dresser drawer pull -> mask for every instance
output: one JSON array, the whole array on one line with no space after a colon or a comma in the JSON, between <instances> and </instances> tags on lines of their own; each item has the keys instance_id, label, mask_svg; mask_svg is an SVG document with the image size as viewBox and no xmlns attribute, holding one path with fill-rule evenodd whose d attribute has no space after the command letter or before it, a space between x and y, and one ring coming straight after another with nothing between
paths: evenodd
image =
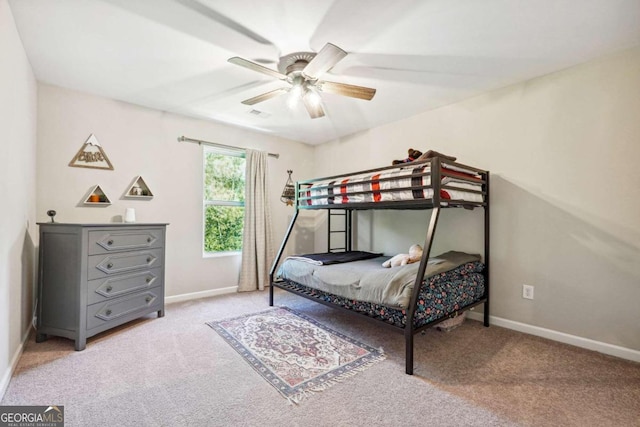
<instances>
[{"instance_id":1,"label":"dresser drawer pull","mask_svg":"<svg viewBox=\"0 0 640 427\"><path fill-rule=\"evenodd\" d=\"M145 299L145 300L148 304L152 299L150 296L147 296Z\"/></svg>"},{"instance_id":2,"label":"dresser drawer pull","mask_svg":"<svg viewBox=\"0 0 640 427\"><path fill-rule=\"evenodd\" d=\"M112 240L108 240L107 245L111 246L112 244L113 246L114 241Z\"/></svg>"},{"instance_id":3,"label":"dresser drawer pull","mask_svg":"<svg viewBox=\"0 0 640 427\"><path fill-rule=\"evenodd\" d=\"M111 287L113 286L109 286L106 288L106 292L111 292L113 288Z\"/></svg>"},{"instance_id":4,"label":"dresser drawer pull","mask_svg":"<svg viewBox=\"0 0 640 427\"><path fill-rule=\"evenodd\" d=\"M152 241L151 237L148 237L147 239L147 243L150 243Z\"/></svg>"},{"instance_id":5,"label":"dresser drawer pull","mask_svg":"<svg viewBox=\"0 0 640 427\"><path fill-rule=\"evenodd\" d=\"M152 259L151 257L147 257L146 262L149 263L153 260Z\"/></svg>"},{"instance_id":6,"label":"dresser drawer pull","mask_svg":"<svg viewBox=\"0 0 640 427\"><path fill-rule=\"evenodd\" d=\"M107 268L111 269L113 266L113 264L112 263L108 263L107 266Z\"/></svg>"},{"instance_id":7,"label":"dresser drawer pull","mask_svg":"<svg viewBox=\"0 0 640 427\"><path fill-rule=\"evenodd\" d=\"M112 314L112 310L108 309L109 310L106 310L105 314L108 316Z\"/></svg>"}]
</instances>

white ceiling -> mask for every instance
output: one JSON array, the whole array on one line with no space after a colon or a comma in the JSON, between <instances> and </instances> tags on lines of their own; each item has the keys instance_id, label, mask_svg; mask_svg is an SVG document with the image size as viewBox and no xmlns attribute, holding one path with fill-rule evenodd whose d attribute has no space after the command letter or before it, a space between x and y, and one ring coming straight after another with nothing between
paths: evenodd
<instances>
[{"instance_id":1,"label":"white ceiling","mask_svg":"<svg viewBox=\"0 0 640 427\"><path fill-rule=\"evenodd\" d=\"M38 81L162 110L232 124L312 144L320 143L412 115L640 44L640 0L248 0L9 0L16 24ZM292 110L286 106L286 94L249 107L240 101L283 86L283 82L227 62L231 56L240 56L275 69L279 57L298 51L318 51L329 41L350 53L329 72L328 80L376 88L376 95L370 102L322 92L326 117L311 120L301 105ZM268 114L250 115L252 108Z\"/></svg>"}]
</instances>

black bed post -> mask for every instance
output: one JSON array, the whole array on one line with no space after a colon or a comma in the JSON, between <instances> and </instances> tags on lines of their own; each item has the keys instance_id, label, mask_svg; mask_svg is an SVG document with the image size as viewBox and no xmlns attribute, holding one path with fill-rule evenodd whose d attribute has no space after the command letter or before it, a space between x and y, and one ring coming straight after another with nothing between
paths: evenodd
<instances>
[{"instance_id":1,"label":"black bed post","mask_svg":"<svg viewBox=\"0 0 640 427\"><path fill-rule=\"evenodd\" d=\"M485 195L484 218L484 262L485 266L484 270L485 288L485 294L486 300L484 304L484 326L487 327L489 326L490 309L489 296L490 283L489 282L490 252L490 214L489 177L490 173L487 171L485 174L485 189L484 187Z\"/></svg>"},{"instance_id":2,"label":"black bed post","mask_svg":"<svg viewBox=\"0 0 640 427\"><path fill-rule=\"evenodd\" d=\"M353 217L353 212L352 210L348 210L344 213L347 215L346 218L345 231L346 229L346 250L348 251L352 251L352 243L353 237L352 233Z\"/></svg>"},{"instance_id":3,"label":"black bed post","mask_svg":"<svg viewBox=\"0 0 640 427\"><path fill-rule=\"evenodd\" d=\"M413 290L406 317L405 332L405 353L406 361L405 370L406 374L413 375L413 358L414 324L413 320L424 275L426 271L440 211L440 159L436 157L431 159L431 187L433 190L433 207L423 249L423 252L418 271L416 277Z\"/></svg>"},{"instance_id":4,"label":"black bed post","mask_svg":"<svg viewBox=\"0 0 640 427\"><path fill-rule=\"evenodd\" d=\"M331 249L331 237L332 231L331 224L332 210L328 208L327 213L327 252L332 252Z\"/></svg>"},{"instance_id":5,"label":"black bed post","mask_svg":"<svg viewBox=\"0 0 640 427\"><path fill-rule=\"evenodd\" d=\"M299 211L296 204L295 212L293 216L289 225L282 243L275 258L269 273L270 280L269 293L269 306L273 306L274 294L274 288L273 284L275 271L283 253L297 218L299 213Z\"/></svg>"},{"instance_id":6,"label":"black bed post","mask_svg":"<svg viewBox=\"0 0 640 427\"><path fill-rule=\"evenodd\" d=\"M413 375L413 349L414 327L413 320L423 279L426 270L437 223L441 207L435 207L431 212L431 216L423 250L423 254L421 260L408 309L407 312L405 330L406 354L406 364L405 369L407 374Z\"/></svg>"}]
</instances>

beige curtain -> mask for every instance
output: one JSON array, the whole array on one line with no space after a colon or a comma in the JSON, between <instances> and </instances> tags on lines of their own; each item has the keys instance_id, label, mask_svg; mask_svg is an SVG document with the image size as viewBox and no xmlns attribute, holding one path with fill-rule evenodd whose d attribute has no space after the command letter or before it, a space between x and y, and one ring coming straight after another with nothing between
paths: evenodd
<instances>
[{"instance_id":1,"label":"beige curtain","mask_svg":"<svg viewBox=\"0 0 640 427\"><path fill-rule=\"evenodd\" d=\"M241 268L238 287L238 292L260 290L269 285L269 271L275 255L272 236L271 216L269 198L268 171L267 165L268 153L256 150L246 149L245 201L244 229Z\"/></svg>"}]
</instances>

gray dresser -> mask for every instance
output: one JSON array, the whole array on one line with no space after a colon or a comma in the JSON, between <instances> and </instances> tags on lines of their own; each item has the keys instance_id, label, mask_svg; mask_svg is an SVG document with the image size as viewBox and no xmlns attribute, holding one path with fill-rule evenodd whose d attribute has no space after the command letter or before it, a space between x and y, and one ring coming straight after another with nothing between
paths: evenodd
<instances>
[{"instance_id":1,"label":"gray dresser","mask_svg":"<svg viewBox=\"0 0 640 427\"><path fill-rule=\"evenodd\" d=\"M120 223L89 224L38 223L40 231L39 250L37 329L36 342L43 342L49 335L65 337L75 340L75 350L84 350L87 338L109 329L156 311L159 318L164 316L164 272L166 224Z\"/></svg>"}]
</instances>

